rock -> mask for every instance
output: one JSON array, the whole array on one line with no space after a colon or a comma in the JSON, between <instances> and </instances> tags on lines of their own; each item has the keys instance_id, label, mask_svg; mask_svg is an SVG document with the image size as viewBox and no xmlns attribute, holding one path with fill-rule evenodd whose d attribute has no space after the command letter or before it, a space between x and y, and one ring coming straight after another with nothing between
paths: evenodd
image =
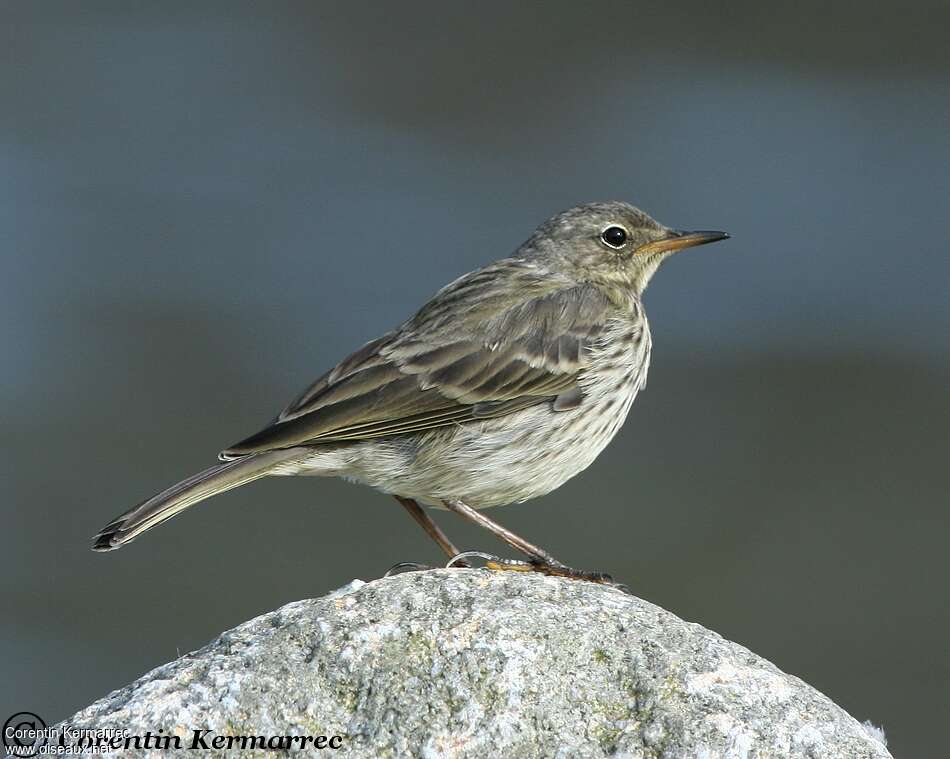
<instances>
[{"instance_id":1,"label":"rock","mask_svg":"<svg viewBox=\"0 0 950 759\"><path fill-rule=\"evenodd\" d=\"M342 736L341 757L660 757L668 759L811 757L853 759L889 756L879 730L861 724L816 690L738 645L647 602L601 585L512 572L455 569L409 573L368 583L356 581L324 598L294 602L230 630L202 649L158 668L78 713L66 723L75 728L125 728L142 742L147 732L188 754L198 732L203 756L234 756L242 745L299 748L299 744L265 743L281 736Z\"/></svg>"}]
</instances>

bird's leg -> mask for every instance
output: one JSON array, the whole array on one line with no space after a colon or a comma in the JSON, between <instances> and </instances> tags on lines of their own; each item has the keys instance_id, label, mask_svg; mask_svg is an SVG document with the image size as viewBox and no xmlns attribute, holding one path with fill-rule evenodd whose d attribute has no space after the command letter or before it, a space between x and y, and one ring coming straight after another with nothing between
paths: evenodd
<instances>
[{"instance_id":1,"label":"bird's leg","mask_svg":"<svg viewBox=\"0 0 950 759\"><path fill-rule=\"evenodd\" d=\"M398 496L394 496L413 518L450 558L460 555L460 551L431 517L415 500ZM471 566L463 560L454 564L454 566L465 567Z\"/></svg>"},{"instance_id":2,"label":"bird's leg","mask_svg":"<svg viewBox=\"0 0 950 759\"><path fill-rule=\"evenodd\" d=\"M514 548L529 556L533 560L554 567L561 567L565 566L545 550L531 543L459 500L445 500L444 504L448 509L489 531Z\"/></svg>"},{"instance_id":3,"label":"bird's leg","mask_svg":"<svg viewBox=\"0 0 950 759\"><path fill-rule=\"evenodd\" d=\"M584 580L611 585L629 593L629 589L625 585L615 582L610 575L597 571L578 570L563 564L546 551L515 534L466 504L458 500L450 501L442 501L447 508L489 531L511 546L529 557L528 562L486 556L477 552L469 552L458 557L460 561L471 555L478 555L486 559L486 565L489 569L519 571L534 571L549 575ZM449 564L456 567L459 562L453 559Z\"/></svg>"}]
</instances>

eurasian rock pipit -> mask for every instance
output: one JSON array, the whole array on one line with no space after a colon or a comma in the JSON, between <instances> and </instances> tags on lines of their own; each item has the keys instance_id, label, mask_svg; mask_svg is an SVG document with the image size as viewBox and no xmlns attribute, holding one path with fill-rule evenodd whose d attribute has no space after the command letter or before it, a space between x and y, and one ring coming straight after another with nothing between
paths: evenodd
<instances>
[{"instance_id":1,"label":"eurasian rock pipit","mask_svg":"<svg viewBox=\"0 0 950 759\"><path fill-rule=\"evenodd\" d=\"M652 340L640 296L661 262L675 251L728 238L724 232L682 232L669 229L625 202L606 202L574 207L545 221L511 256L464 275L443 288L408 321L354 352L311 385L266 428L220 453L221 462L159 493L109 523L94 539L94 551L114 550L205 498L269 475L340 476L369 485L396 497L449 556L460 553L418 503L447 508L493 532L539 567L558 574L587 576L560 563L552 555L495 523L478 510L543 496L586 468L613 438L646 380Z\"/></svg>"}]
</instances>

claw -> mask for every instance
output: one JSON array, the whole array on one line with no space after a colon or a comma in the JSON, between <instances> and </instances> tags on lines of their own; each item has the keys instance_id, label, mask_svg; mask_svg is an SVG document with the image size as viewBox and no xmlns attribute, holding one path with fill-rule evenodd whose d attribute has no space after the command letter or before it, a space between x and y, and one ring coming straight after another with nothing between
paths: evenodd
<instances>
[{"instance_id":1,"label":"claw","mask_svg":"<svg viewBox=\"0 0 950 759\"><path fill-rule=\"evenodd\" d=\"M424 571L438 568L432 566L416 562L400 562L389 568L383 576L385 578L395 576L403 573L415 571Z\"/></svg>"},{"instance_id":2,"label":"claw","mask_svg":"<svg viewBox=\"0 0 950 759\"><path fill-rule=\"evenodd\" d=\"M492 563L500 563L508 561L491 554L484 552L471 550L462 552L452 557L445 566L445 568L468 567L472 566L466 561L471 558L479 558L486 561L486 567L490 567Z\"/></svg>"}]
</instances>

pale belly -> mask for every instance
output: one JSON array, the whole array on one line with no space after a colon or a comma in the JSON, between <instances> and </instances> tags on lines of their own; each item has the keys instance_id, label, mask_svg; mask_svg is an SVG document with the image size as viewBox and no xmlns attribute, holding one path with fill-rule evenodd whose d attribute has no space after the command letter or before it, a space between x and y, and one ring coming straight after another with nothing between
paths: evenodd
<instances>
[{"instance_id":1,"label":"pale belly","mask_svg":"<svg viewBox=\"0 0 950 759\"><path fill-rule=\"evenodd\" d=\"M421 436L384 439L362 443L352 451L343 476L386 492L438 506L445 500L458 499L477 509L524 501L547 494L589 466L612 439L624 421L636 395L637 387L632 379L610 398L570 411L554 412L546 403L509 416L432 432Z\"/></svg>"}]
</instances>

